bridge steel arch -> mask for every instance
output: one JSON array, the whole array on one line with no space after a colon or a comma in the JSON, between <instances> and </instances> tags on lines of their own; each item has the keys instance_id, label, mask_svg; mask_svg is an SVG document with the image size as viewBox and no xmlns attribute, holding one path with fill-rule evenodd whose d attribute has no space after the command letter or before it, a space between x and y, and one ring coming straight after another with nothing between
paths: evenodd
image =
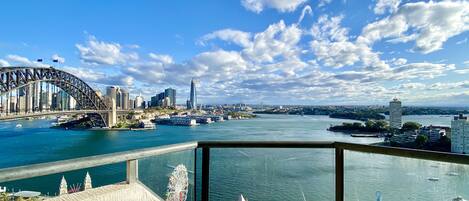
<instances>
[{"instance_id":1,"label":"bridge steel arch","mask_svg":"<svg viewBox=\"0 0 469 201\"><path fill-rule=\"evenodd\" d=\"M44 67L0 67L0 94L11 92L17 89L36 82L45 82L50 83L60 88L75 99L80 108L84 110L96 110L96 113L89 113L88 115L92 119L93 126L100 127L106 127L107 123L105 120L104 113L110 109L102 98L87 84L82 80L75 76L62 70L57 69L52 67L48 68Z\"/></svg>"}]
</instances>

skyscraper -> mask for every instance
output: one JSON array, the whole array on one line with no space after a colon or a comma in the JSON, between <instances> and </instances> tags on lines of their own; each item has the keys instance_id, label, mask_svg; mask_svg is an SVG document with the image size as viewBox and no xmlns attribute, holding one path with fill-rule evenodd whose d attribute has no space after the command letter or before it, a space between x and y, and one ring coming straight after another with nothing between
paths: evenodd
<instances>
[{"instance_id":1,"label":"skyscraper","mask_svg":"<svg viewBox=\"0 0 469 201\"><path fill-rule=\"evenodd\" d=\"M469 149L469 122L466 116L463 116L461 113L459 116L455 116L453 120L451 122L451 152L460 153L468 153Z\"/></svg>"},{"instance_id":2,"label":"skyscraper","mask_svg":"<svg viewBox=\"0 0 469 201\"><path fill-rule=\"evenodd\" d=\"M195 80L193 78L191 81L190 99L190 104L187 105L191 107L188 107L188 109L197 109L197 96Z\"/></svg>"},{"instance_id":3,"label":"skyscraper","mask_svg":"<svg viewBox=\"0 0 469 201\"><path fill-rule=\"evenodd\" d=\"M165 97L169 97L169 101L168 106L175 107L176 105L176 90L171 88L167 88L164 93L165 95Z\"/></svg>"},{"instance_id":4,"label":"skyscraper","mask_svg":"<svg viewBox=\"0 0 469 201\"><path fill-rule=\"evenodd\" d=\"M138 96L136 96L135 101L135 108L138 109L142 109L144 108L142 104L144 103L144 100L142 96L140 95Z\"/></svg>"},{"instance_id":5,"label":"skyscraper","mask_svg":"<svg viewBox=\"0 0 469 201\"><path fill-rule=\"evenodd\" d=\"M389 104L389 114L390 120L389 118L390 127L393 129L400 129L402 125L402 112L401 101L396 98L394 98Z\"/></svg>"},{"instance_id":6,"label":"skyscraper","mask_svg":"<svg viewBox=\"0 0 469 201\"><path fill-rule=\"evenodd\" d=\"M106 95L111 98L115 100L116 100L117 89L118 88L114 86L111 86L107 87L106 91Z\"/></svg>"},{"instance_id":7,"label":"skyscraper","mask_svg":"<svg viewBox=\"0 0 469 201\"><path fill-rule=\"evenodd\" d=\"M129 109L129 92L126 90L122 89L120 90L121 92L121 102L120 100L121 105L121 109L125 110Z\"/></svg>"}]
</instances>

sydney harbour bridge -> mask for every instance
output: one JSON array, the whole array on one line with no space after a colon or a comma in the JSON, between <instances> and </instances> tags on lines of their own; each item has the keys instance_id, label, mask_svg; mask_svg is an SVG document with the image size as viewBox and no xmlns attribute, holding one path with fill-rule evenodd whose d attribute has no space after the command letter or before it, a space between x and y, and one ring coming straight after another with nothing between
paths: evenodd
<instances>
[{"instance_id":1,"label":"sydney harbour bridge","mask_svg":"<svg viewBox=\"0 0 469 201\"><path fill-rule=\"evenodd\" d=\"M112 127L116 122L116 116L115 101L106 99L101 96L86 83L82 80L75 76L62 70L51 67L0 67L0 101L1 111L0 120L58 114L76 114L80 113L85 114L89 117L94 127ZM62 96L60 100L72 97L76 105L77 110L71 108L65 103L58 101L50 101L52 94L58 95Z\"/></svg>"}]
</instances>

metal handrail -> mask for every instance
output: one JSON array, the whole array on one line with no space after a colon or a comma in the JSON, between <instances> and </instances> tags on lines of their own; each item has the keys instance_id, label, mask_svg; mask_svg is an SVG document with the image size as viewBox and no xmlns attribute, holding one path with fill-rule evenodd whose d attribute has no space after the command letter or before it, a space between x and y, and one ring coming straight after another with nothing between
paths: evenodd
<instances>
[{"instance_id":1,"label":"metal handrail","mask_svg":"<svg viewBox=\"0 0 469 201\"><path fill-rule=\"evenodd\" d=\"M161 146L154 148L148 148L101 155L78 158L74 159L43 163L31 165L0 169L0 182L4 182L35 177L76 170L123 162L133 160L175 152L189 150L197 148L197 142L189 142L185 143Z\"/></svg>"},{"instance_id":2,"label":"metal handrail","mask_svg":"<svg viewBox=\"0 0 469 201\"><path fill-rule=\"evenodd\" d=\"M94 156L73 159L32 165L0 169L0 182L4 182L41 176L81 169L123 162L127 162L127 182L131 183L138 180L138 159L181 151L202 149L202 160L201 179L202 177L201 196L203 201L208 200L209 194L210 149L235 148L319 148L334 149L335 153L336 201L344 201L344 150L368 153L402 157L445 162L469 165L469 155L421 150L373 145L367 145L343 142L323 141L197 141L190 142L163 146ZM195 160L197 164L197 154L194 154ZM196 164L193 168L197 168ZM194 169L194 173L198 172Z\"/></svg>"}]
</instances>

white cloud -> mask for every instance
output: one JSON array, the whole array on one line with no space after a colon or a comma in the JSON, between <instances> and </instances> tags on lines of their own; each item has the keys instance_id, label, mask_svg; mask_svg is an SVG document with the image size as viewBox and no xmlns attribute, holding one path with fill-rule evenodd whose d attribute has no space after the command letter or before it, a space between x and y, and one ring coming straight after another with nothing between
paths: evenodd
<instances>
[{"instance_id":1,"label":"white cloud","mask_svg":"<svg viewBox=\"0 0 469 201\"><path fill-rule=\"evenodd\" d=\"M407 63L407 59L403 58L393 58L391 61L393 65L397 65L397 66L406 64Z\"/></svg>"},{"instance_id":2,"label":"white cloud","mask_svg":"<svg viewBox=\"0 0 469 201\"><path fill-rule=\"evenodd\" d=\"M455 73L460 74L469 74L469 68L464 68L466 69L460 69L454 70Z\"/></svg>"},{"instance_id":3,"label":"white cloud","mask_svg":"<svg viewBox=\"0 0 469 201\"><path fill-rule=\"evenodd\" d=\"M332 0L319 0L318 5L318 7L322 7L332 2Z\"/></svg>"},{"instance_id":4,"label":"white cloud","mask_svg":"<svg viewBox=\"0 0 469 201\"><path fill-rule=\"evenodd\" d=\"M29 60L28 58L22 56L16 55L8 55L4 58L8 61L14 65L18 65L30 67L49 67L49 66L43 63L38 62Z\"/></svg>"},{"instance_id":5,"label":"white cloud","mask_svg":"<svg viewBox=\"0 0 469 201\"><path fill-rule=\"evenodd\" d=\"M468 38L463 38L465 39L456 42L456 45L466 44L468 40Z\"/></svg>"},{"instance_id":6,"label":"white cloud","mask_svg":"<svg viewBox=\"0 0 469 201\"><path fill-rule=\"evenodd\" d=\"M247 9L254 12L258 13L262 12L265 8L272 8L277 10L281 12L291 12L295 10L299 6L306 2L308 0L241 0L241 4Z\"/></svg>"},{"instance_id":7,"label":"white cloud","mask_svg":"<svg viewBox=\"0 0 469 201\"><path fill-rule=\"evenodd\" d=\"M442 49L444 43L450 38L469 30L469 2L465 1L446 1L436 2L431 1L427 2L407 3L399 7L397 11L390 16L367 25L363 30L361 35L356 41L370 45L375 42L386 38L390 39L389 42L399 43L406 42L415 41L415 46L412 50L426 54Z\"/></svg>"},{"instance_id":8,"label":"white cloud","mask_svg":"<svg viewBox=\"0 0 469 201\"><path fill-rule=\"evenodd\" d=\"M319 61L323 62L325 66L328 66L336 68L353 65L358 62L361 61L365 67L373 69L385 69L390 67L387 64L379 58L379 54L372 51L372 50L367 44L350 41L348 34L348 29L344 28L340 26L343 16L328 17L327 14L319 17L318 22L313 25L311 29L311 34L314 39L310 42L310 46L313 52Z\"/></svg>"},{"instance_id":9,"label":"white cloud","mask_svg":"<svg viewBox=\"0 0 469 201\"><path fill-rule=\"evenodd\" d=\"M0 60L0 67L5 67L10 66L9 62L5 60L1 59Z\"/></svg>"},{"instance_id":10,"label":"white cloud","mask_svg":"<svg viewBox=\"0 0 469 201\"><path fill-rule=\"evenodd\" d=\"M88 83L90 83L102 85L112 85L125 86L127 87L133 85L135 79L130 76L122 74L116 74L108 75L108 73L106 73L88 68L84 68L68 66L63 66L65 67L61 67L61 69L76 76L81 79Z\"/></svg>"},{"instance_id":11,"label":"white cloud","mask_svg":"<svg viewBox=\"0 0 469 201\"><path fill-rule=\"evenodd\" d=\"M149 53L149 57L157 61L161 62L165 64L170 64L174 62L172 57L169 55L161 54Z\"/></svg>"},{"instance_id":12,"label":"white cloud","mask_svg":"<svg viewBox=\"0 0 469 201\"><path fill-rule=\"evenodd\" d=\"M282 19L280 22L271 25L263 32L257 33L255 34L251 45L242 51L243 56L253 61L258 63L269 62L274 62L277 57L281 56L285 58L297 57L301 50L297 46L302 36L302 32L295 24L287 26Z\"/></svg>"},{"instance_id":13,"label":"white cloud","mask_svg":"<svg viewBox=\"0 0 469 201\"><path fill-rule=\"evenodd\" d=\"M375 14L385 14L386 12L393 13L397 10L400 3L400 0L378 0L373 10Z\"/></svg>"},{"instance_id":14,"label":"white cloud","mask_svg":"<svg viewBox=\"0 0 469 201\"><path fill-rule=\"evenodd\" d=\"M85 45L79 44L74 45L79 51L81 60L86 63L90 64L101 65L107 65L124 64L130 61L134 61L138 59L138 54L133 52L126 53L122 51L122 46L117 43L110 43L99 41L93 36L89 36L89 38Z\"/></svg>"},{"instance_id":15,"label":"white cloud","mask_svg":"<svg viewBox=\"0 0 469 201\"><path fill-rule=\"evenodd\" d=\"M206 41L212 40L214 39L218 39L230 42L232 42L242 47L247 47L251 45L251 39L252 37L250 33L237 30L229 29L222 29L224 30L219 30L203 36L200 40L199 42L203 45L204 45Z\"/></svg>"},{"instance_id":16,"label":"white cloud","mask_svg":"<svg viewBox=\"0 0 469 201\"><path fill-rule=\"evenodd\" d=\"M405 83L400 85L399 88L404 89L410 89L414 90L423 89L428 85L422 83L418 83L414 82L415 83Z\"/></svg>"},{"instance_id":17,"label":"white cloud","mask_svg":"<svg viewBox=\"0 0 469 201\"><path fill-rule=\"evenodd\" d=\"M57 54L55 54L51 56L52 61L53 60L56 60L60 63L64 63L65 62L65 58L62 57Z\"/></svg>"},{"instance_id":18,"label":"white cloud","mask_svg":"<svg viewBox=\"0 0 469 201\"><path fill-rule=\"evenodd\" d=\"M303 9L299 19L298 20L297 24L300 24L304 18L307 13L308 15L312 16L312 8L308 5L306 5Z\"/></svg>"}]
</instances>

